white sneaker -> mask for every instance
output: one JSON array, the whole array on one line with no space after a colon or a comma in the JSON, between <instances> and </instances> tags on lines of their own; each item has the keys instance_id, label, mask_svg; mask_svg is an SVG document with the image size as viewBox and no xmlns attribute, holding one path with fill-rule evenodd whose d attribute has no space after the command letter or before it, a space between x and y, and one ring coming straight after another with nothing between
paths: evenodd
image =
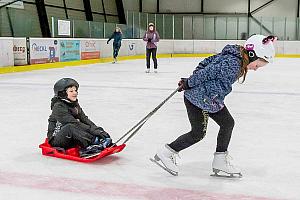
<instances>
[{"instance_id":1,"label":"white sneaker","mask_svg":"<svg viewBox=\"0 0 300 200\"><path fill-rule=\"evenodd\" d=\"M150 69L148 69L144 72L146 73L150 73Z\"/></svg>"},{"instance_id":2,"label":"white sneaker","mask_svg":"<svg viewBox=\"0 0 300 200\"><path fill-rule=\"evenodd\" d=\"M224 172L228 174L241 174L241 170L233 166L230 162L232 159L233 158L229 156L227 151L225 152L216 152L214 153L214 157L212 165L213 172L217 173L220 171Z\"/></svg>"},{"instance_id":3,"label":"white sneaker","mask_svg":"<svg viewBox=\"0 0 300 200\"><path fill-rule=\"evenodd\" d=\"M176 161L176 157L179 157L178 152L177 152L169 147L170 146L166 144L164 147L159 150L155 156L155 158L157 161L161 161L162 163L165 167L173 172L178 173L179 170Z\"/></svg>"}]
</instances>

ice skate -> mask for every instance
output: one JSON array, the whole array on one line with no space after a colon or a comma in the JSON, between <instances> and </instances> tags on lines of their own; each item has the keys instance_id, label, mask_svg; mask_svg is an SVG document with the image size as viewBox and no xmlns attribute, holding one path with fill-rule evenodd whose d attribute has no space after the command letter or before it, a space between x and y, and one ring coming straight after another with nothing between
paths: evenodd
<instances>
[{"instance_id":1,"label":"ice skate","mask_svg":"<svg viewBox=\"0 0 300 200\"><path fill-rule=\"evenodd\" d=\"M105 138L102 142L103 149L104 148L106 148L111 146L112 144L112 139L110 138Z\"/></svg>"},{"instance_id":2,"label":"ice skate","mask_svg":"<svg viewBox=\"0 0 300 200\"><path fill-rule=\"evenodd\" d=\"M210 176L222 177L229 178L241 178L242 176L241 171L237 168L233 166L229 161L233 159L228 155L228 152L216 152L214 155L214 159L212 165L212 169L214 173Z\"/></svg>"},{"instance_id":3,"label":"ice skate","mask_svg":"<svg viewBox=\"0 0 300 200\"><path fill-rule=\"evenodd\" d=\"M154 69L154 73L158 73L158 70L156 69Z\"/></svg>"},{"instance_id":4,"label":"ice skate","mask_svg":"<svg viewBox=\"0 0 300 200\"><path fill-rule=\"evenodd\" d=\"M144 72L146 73L150 73L150 69L148 69Z\"/></svg>"},{"instance_id":5,"label":"ice skate","mask_svg":"<svg viewBox=\"0 0 300 200\"><path fill-rule=\"evenodd\" d=\"M115 57L112 63L114 64L117 63L117 59Z\"/></svg>"},{"instance_id":6,"label":"ice skate","mask_svg":"<svg viewBox=\"0 0 300 200\"><path fill-rule=\"evenodd\" d=\"M85 158L89 158L94 157L100 154L103 149L104 149L102 145L91 145L87 147L79 150L80 157Z\"/></svg>"},{"instance_id":7,"label":"ice skate","mask_svg":"<svg viewBox=\"0 0 300 200\"><path fill-rule=\"evenodd\" d=\"M160 149L154 157L155 158L150 158L151 161L155 163L166 171L175 176L178 176L178 167L176 161L176 156L178 156L179 158L178 152L177 152L172 149L166 144L162 149Z\"/></svg>"}]
</instances>

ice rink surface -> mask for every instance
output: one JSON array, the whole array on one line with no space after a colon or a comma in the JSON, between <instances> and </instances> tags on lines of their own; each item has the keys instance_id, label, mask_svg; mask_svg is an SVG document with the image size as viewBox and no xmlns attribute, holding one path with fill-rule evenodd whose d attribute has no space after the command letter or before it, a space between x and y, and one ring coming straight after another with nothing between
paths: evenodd
<instances>
[{"instance_id":1,"label":"ice rink surface","mask_svg":"<svg viewBox=\"0 0 300 200\"><path fill-rule=\"evenodd\" d=\"M53 95L53 84L62 77L71 77L79 81L79 101L85 112L96 124L103 127L116 140L176 89L179 78L189 76L202 58L175 58L171 59L159 59L159 74L145 74L145 60L123 61L117 64L96 64L76 67L0 75L1 110L0 171L0 199L7 200L51 200L55 199L86 200L98 199L125 200L177 200L181 199L188 200L250 200L300 199L300 89L300 59L276 59L274 63L256 71L249 71L245 84L235 83L231 94L227 97L225 102L236 122L229 150L235 164L242 169L243 179L223 179L210 177L212 160L215 149L218 126L210 119L206 137L200 142L180 153L179 165L180 169L179 176L175 177L162 170L148 160L158 148L190 130L183 99L183 93L178 93L163 106L128 143L127 147L120 153L89 164L42 156L38 146L46 137L47 121L50 111L50 100Z\"/></svg>"}]
</instances>

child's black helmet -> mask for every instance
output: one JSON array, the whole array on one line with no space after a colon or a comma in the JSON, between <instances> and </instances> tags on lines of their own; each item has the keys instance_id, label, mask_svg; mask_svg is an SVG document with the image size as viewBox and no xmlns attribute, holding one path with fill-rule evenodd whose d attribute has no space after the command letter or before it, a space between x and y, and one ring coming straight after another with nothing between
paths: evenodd
<instances>
[{"instance_id":1,"label":"child's black helmet","mask_svg":"<svg viewBox=\"0 0 300 200\"><path fill-rule=\"evenodd\" d=\"M66 93L66 89L69 87L75 86L77 89L78 91L79 86L78 82L75 80L71 78L63 78L59 80L54 84L54 93L56 97L58 97L65 98Z\"/></svg>"}]
</instances>

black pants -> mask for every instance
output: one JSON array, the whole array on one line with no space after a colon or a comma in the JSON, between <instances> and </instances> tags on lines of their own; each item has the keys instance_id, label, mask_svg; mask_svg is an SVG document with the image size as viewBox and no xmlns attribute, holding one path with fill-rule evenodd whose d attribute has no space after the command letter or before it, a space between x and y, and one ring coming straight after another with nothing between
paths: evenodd
<instances>
[{"instance_id":1,"label":"black pants","mask_svg":"<svg viewBox=\"0 0 300 200\"><path fill-rule=\"evenodd\" d=\"M152 48L150 49L146 48L146 61L147 69L150 69L150 58L152 53L152 57L154 64L154 69L157 69L157 60L156 56L157 48Z\"/></svg>"},{"instance_id":2,"label":"black pants","mask_svg":"<svg viewBox=\"0 0 300 200\"><path fill-rule=\"evenodd\" d=\"M117 58L119 51L121 46L119 45L115 45L114 43L113 48L113 57L116 58Z\"/></svg>"},{"instance_id":3,"label":"black pants","mask_svg":"<svg viewBox=\"0 0 300 200\"><path fill-rule=\"evenodd\" d=\"M94 140L94 136L91 134L87 132L83 131L79 129L75 125L71 124L66 124L68 125L63 126L61 130L51 139L50 144L51 146L56 147L60 147L66 149L67 149L77 146L75 145L79 145L81 147L85 148L90 145L91 145L93 140Z\"/></svg>"},{"instance_id":4,"label":"black pants","mask_svg":"<svg viewBox=\"0 0 300 200\"><path fill-rule=\"evenodd\" d=\"M231 138L232 132L234 125L234 120L225 105L223 109L216 113L209 113L201 109L194 105L188 100L184 98L185 105L187 110L188 117L191 125L191 131L179 137L169 145L173 149L178 152L198 142L204 138L206 134L207 126L208 122L208 118L211 117L220 127L217 139L217 143L216 152L226 152Z\"/></svg>"}]
</instances>

